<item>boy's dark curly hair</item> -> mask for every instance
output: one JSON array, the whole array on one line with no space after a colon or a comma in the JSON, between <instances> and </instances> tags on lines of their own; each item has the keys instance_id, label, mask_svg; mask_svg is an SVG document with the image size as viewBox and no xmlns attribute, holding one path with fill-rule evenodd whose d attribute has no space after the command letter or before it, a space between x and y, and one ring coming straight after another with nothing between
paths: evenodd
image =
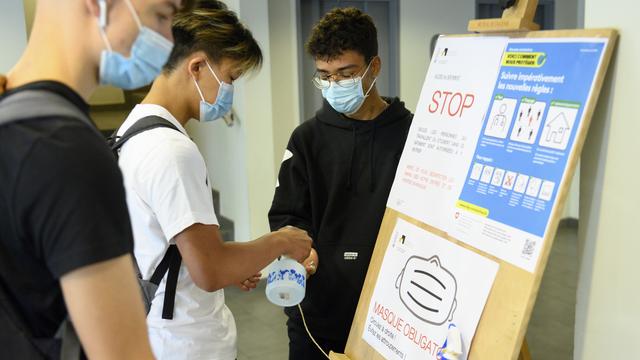
<instances>
[{"instance_id":1,"label":"boy's dark curly hair","mask_svg":"<svg viewBox=\"0 0 640 360\"><path fill-rule=\"evenodd\" d=\"M335 8L325 14L315 26L306 44L306 51L316 59L327 61L335 59L345 52L351 50L359 53L364 56L366 63L370 62L372 58L378 55L377 31L375 26L371 17L358 9L353 7Z\"/></svg>"}]
</instances>

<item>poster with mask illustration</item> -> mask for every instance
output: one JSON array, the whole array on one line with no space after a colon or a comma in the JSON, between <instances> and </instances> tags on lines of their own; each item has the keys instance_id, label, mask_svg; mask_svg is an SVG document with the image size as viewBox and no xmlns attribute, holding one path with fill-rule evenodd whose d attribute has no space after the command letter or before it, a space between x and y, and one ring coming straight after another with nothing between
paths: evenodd
<instances>
[{"instance_id":1,"label":"poster with mask illustration","mask_svg":"<svg viewBox=\"0 0 640 360\"><path fill-rule=\"evenodd\" d=\"M398 219L383 260L370 303L362 338L386 359L436 359L447 336L449 325L453 324L459 329L461 336L461 359L466 359L480 318L497 273L499 264L491 260L426 231L401 219Z\"/></svg>"},{"instance_id":2,"label":"poster with mask illustration","mask_svg":"<svg viewBox=\"0 0 640 360\"><path fill-rule=\"evenodd\" d=\"M387 206L430 225L446 231L451 221L450 217L461 188L475 148L485 114L491 99L491 94L507 39L503 37L472 38L462 37L441 37L436 44L434 55L429 66L413 120L397 170Z\"/></svg>"}]
</instances>

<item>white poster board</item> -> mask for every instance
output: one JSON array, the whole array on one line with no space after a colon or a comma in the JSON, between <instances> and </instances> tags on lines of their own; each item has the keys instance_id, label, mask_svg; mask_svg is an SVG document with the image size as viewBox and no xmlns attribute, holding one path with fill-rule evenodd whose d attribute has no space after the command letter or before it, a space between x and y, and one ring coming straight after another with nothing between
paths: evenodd
<instances>
[{"instance_id":1,"label":"white poster board","mask_svg":"<svg viewBox=\"0 0 640 360\"><path fill-rule=\"evenodd\" d=\"M467 359L467 354L486 301L498 270L498 264L491 260L428 232L399 218L386 251L372 296L362 338L387 359L435 359L446 338L449 324L455 324L461 332L462 338L463 359Z\"/></svg>"},{"instance_id":2,"label":"white poster board","mask_svg":"<svg viewBox=\"0 0 640 360\"><path fill-rule=\"evenodd\" d=\"M440 38L426 77L416 112L398 168L387 206L446 232L453 237L530 272L534 272L557 198L558 191L572 156L576 137L583 125L584 111L600 69L608 38L508 39L501 37L477 38L446 38Z\"/></svg>"}]
</instances>

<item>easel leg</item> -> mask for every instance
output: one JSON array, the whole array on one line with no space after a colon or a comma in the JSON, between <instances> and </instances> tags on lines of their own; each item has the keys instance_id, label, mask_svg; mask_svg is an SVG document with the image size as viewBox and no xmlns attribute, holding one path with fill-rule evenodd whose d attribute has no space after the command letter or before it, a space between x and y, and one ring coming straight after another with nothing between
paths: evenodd
<instances>
[{"instance_id":1,"label":"easel leg","mask_svg":"<svg viewBox=\"0 0 640 360\"><path fill-rule=\"evenodd\" d=\"M527 339L524 339L520 352L519 357L518 355L518 360L532 360L531 355L529 351L528 344L526 340Z\"/></svg>"}]
</instances>

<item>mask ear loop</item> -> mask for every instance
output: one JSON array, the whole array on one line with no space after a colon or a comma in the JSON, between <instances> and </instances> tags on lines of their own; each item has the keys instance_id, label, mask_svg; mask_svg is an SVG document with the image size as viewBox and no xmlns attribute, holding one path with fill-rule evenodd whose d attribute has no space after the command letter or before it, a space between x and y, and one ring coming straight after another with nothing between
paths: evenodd
<instances>
[{"instance_id":1,"label":"mask ear loop","mask_svg":"<svg viewBox=\"0 0 640 360\"><path fill-rule=\"evenodd\" d=\"M197 81L193 75L192 73L191 76L193 80L197 90L200 96L202 101L206 102L206 101L200 88L197 82Z\"/></svg>"},{"instance_id":2,"label":"mask ear loop","mask_svg":"<svg viewBox=\"0 0 640 360\"><path fill-rule=\"evenodd\" d=\"M364 96L367 97L368 97L370 92L377 80L377 77L375 77L372 83L367 91Z\"/></svg>"},{"instance_id":3,"label":"mask ear loop","mask_svg":"<svg viewBox=\"0 0 640 360\"><path fill-rule=\"evenodd\" d=\"M141 30L143 26L136 11L131 2L131 0L124 0L129 10L130 11L139 30Z\"/></svg>"},{"instance_id":4,"label":"mask ear loop","mask_svg":"<svg viewBox=\"0 0 640 360\"><path fill-rule=\"evenodd\" d=\"M365 98L368 97L371 90L375 84L377 80L377 77L375 77L370 86L364 95ZM372 63L373 59L372 59L366 69L361 78L364 79L365 74L367 73Z\"/></svg>"},{"instance_id":5,"label":"mask ear loop","mask_svg":"<svg viewBox=\"0 0 640 360\"><path fill-rule=\"evenodd\" d=\"M108 53L113 51L109 40L106 34L105 29L107 25L107 5L106 0L99 0L98 4L100 13L98 18L99 26L99 32L107 49Z\"/></svg>"},{"instance_id":6,"label":"mask ear loop","mask_svg":"<svg viewBox=\"0 0 640 360\"><path fill-rule=\"evenodd\" d=\"M362 74L361 78L365 78L364 77L367 73L370 68L370 67L372 63L373 59L372 59L369 63L366 69L365 68L365 72Z\"/></svg>"},{"instance_id":7,"label":"mask ear loop","mask_svg":"<svg viewBox=\"0 0 640 360\"><path fill-rule=\"evenodd\" d=\"M219 86L218 92L214 104L218 102L218 100L222 95L223 88L229 89L229 88L233 89L233 85L220 80L217 76L215 72L207 61L205 59L205 62L207 66L215 78L218 82Z\"/></svg>"},{"instance_id":8,"label":"mask ear loop","mask_svg":"<svg viewBox=\"0 0 640 360\"><path fill-rule=\"evenodd\" d=\"M221 87L224 82L219 79L214 71L208 62L209 61L205 61L206 64L209 69L215 78L218 82L218 83Z\"/></svg>"}]
</instances>

